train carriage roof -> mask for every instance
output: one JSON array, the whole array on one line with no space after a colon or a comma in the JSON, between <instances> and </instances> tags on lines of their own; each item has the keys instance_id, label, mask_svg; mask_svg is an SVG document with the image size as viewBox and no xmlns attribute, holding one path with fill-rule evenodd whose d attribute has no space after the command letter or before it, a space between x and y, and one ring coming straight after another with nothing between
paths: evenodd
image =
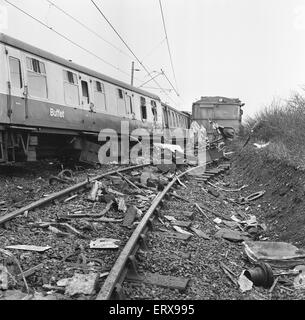
<instances>
[{"instance_id":1,"label":"train carriage roof","mask_svg":"<svg viewBox=\"0 0 305 320\"><path fill-rule=\"evenodd\" d=\"M78 71L87 75L92 76L106 82L108 82L123 88L149 97L153 99L161 101L157 95L151 93L144 90L139 89L128 84L98 72L82 66L65 59L43 50L19 40L2 33L0 33L0 42L5 44L19 49L48 60L52 61L68 68Z\"/></svg>"},{"instance_id":2,"label":"train carriage roof","mask_svg":"<svg viewBox=\"0 0 305 320\"><path fill-rule=\"evenodd\" d=\"M169 105L165 103L161 102L162 107L166 107L185 117L189 117L190 115L191 114L186 114L182 111L180 111Z\"/></svg>"}]
</instances>

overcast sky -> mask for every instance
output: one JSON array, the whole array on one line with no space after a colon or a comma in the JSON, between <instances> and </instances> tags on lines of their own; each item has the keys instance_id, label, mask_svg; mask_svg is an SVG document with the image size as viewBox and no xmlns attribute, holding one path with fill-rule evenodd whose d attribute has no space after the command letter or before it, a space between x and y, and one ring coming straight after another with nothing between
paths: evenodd
<instances>
[{"instance_id":1,"label":"overcast sky","mask_svg":"<svg viewBox=\"0 0 305 320\"><path fill-rule=\"evenodd\" d=\"M177 109L190 111L192 104L202 96L210 96L217 95L240 99L246 103L245 114L250 116L267 104L275 97L288 97L291 91L296 90L305 85L305 0L162 0L168 37L172 55L177 84L172 71L163 28L159 0L94 0L147 69L155 76L162 68L180 94L179 98L173 90L162 92L153 81L145 85L146 89L159 95L163 100L173 105L175 100ZM131 63L135 59L89 0L49 0L97 33L98 36L91 33L45 0L9 0L9 1L86 49L95 54L98 58L77 47L8 4L5 0L0 0L1 8L0 22L2 32L68 59L108 75L130 83ZM135 85L139 86L151 78L137 62L135 67L142 70L135 73ZM159 75L155 80L165 89L172 88L163 75ZM5 20L7 11L7 25Z\"/></svg>"}]
</instances>

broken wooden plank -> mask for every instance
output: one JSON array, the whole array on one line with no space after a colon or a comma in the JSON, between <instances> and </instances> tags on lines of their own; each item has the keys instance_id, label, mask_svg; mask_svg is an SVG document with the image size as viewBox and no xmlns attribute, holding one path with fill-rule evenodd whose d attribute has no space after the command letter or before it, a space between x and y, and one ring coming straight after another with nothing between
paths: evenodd
<instances>
[{"instance_id":1,"label":"broken wooden plank","mask_svg":"<svg viewBox=\"0 0 305 320\"><path fill-rule=\"evenodd\" d=\"M152 285L154 285L167 288L176 289L180 291L185 291L190 280L190 279L185 278L162 275L155 273L145 273L144 275L134 276L130 274L127 274L126 279L128 281L136 282L140 282Z\"/></svg>"},{"instance_id":2,"label":"broken wooden plank","mask_svg":"<svg viewBox=\"0 0 305 320\"><path fill-rule=\"evenodd\" d=\"M23 272L23 274L25 278L30 276L34 274L37 270L43 267L44 263L40 263L42 264L39 264L31 268L26 271ZM18 278L22 278L22 274L18 274L17 277Z\"/></svg>"},{"instance_id":3,"label":"broken wooden plank","mask_svg":"<svg viewBox=\"0 0 305 320\"><path fill-rule=\"evenodd\" d=\"M118 249L119 247L120 246L115 243L119 242L121 241L117 239L101 238L90 242L90 249Z\"/></svg>"},{"instance_id":4,"label":"broken wooden plank","mask_svg":"<svg viewBox=\"0 0 305 320\"><path fill-rule=\"evenodd\" d=\"M40 252L44 252L52 248L49 246L41 247L43 246L26 245L10 245L12 246L7 246L4 248L9 249L18 250L31 251Z\"/></svg>"},{"instance_id":5,"label":"broken wooden plank","mask_svg":"<svg viewBox=\"0 0 305 320\"><path fill-rule=\"evenodd\" d=\"M176 232L166 232L168 233L162 232L155 232L162 237L173 238L179 240L185 241L189 239L190 239L191 235L187 234L183 234Z\"/></svg>"},{"instance_id":6,"label":"broken wooden plank","mask_svg":"<svg viewBox=\"0 0 305 320\"><path fill-rule=\"evenodd\" d=\"M175 220L177 221L172 221L171 223L176 226L181 227L189 228L191 226L192 222L188 221L179 221Z\"/></svg>"}]
</instances>

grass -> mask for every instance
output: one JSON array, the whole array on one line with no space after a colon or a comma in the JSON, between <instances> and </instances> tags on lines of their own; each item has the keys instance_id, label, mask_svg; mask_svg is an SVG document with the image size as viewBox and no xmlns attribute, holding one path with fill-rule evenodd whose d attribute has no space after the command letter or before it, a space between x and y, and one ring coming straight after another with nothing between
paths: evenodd
<instances>
[{"instance_id":1,"label":"grass","mask_svg":"<svg viewBox=\"0 0 305 320\"><path fill-rule=\"evenodd\" d=\"M305 169L305 90L301 93L294 93L287 101L279 100L275 100L267 107L258 113L252 118L246 119L245 130L245 134L249 134L251 128L253 128L254 124L257 124L252 135L251 142L270 142L270 145L266 148L262 150L267 157L283 161L291 165Z\"/></svg>"}]
</instances>

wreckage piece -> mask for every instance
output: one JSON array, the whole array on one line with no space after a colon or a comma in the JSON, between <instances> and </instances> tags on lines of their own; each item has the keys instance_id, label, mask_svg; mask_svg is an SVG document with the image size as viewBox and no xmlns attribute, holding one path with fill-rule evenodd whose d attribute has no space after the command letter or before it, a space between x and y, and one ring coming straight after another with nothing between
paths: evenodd
<instances>
[{"instance_id":1,"label":"wreckage piece","mask_svg":"<svg viewBox=\"0 0 305 320\"><path fill-rule=\"evenodd\" d=\"M73 277L68 283L66 287L65 294L72 297L72 296L84 294L82 295L93 295L95 292L97 282L99 278L99 274L97 273L92 273L85 275L77 273L75 273Z\"/></svg>"},{"instance_id":2,"label":"wreckage piece","mask_svg":"<svg viewBox=\"0 0 305 320\"><path fill-rule=\"evenodd\" d=\"M206 240L210 240L210 237L205 233L199 229L193 227L189 228L198 236Z\"/></svg>"},{"instance_id":3,"label":"wreckage piece","mask_svg":"<svg viewBox=\"0 0 305 320\"><path fill-rule=\"evenodd\" d=\"M119 247L120 246L115 243L117 243L121 241L117 239L113 239L101 238L90 242L90 249L118 249Z\"/></svg>"},{"instance_id":4,"label":"wreckage piece","mask_svg":"<svg viewBox=\"0 0 305 320\"><path fill-rule=\"evenodd\" d=\"M55 181L66 184L68 184L72 181L68 181L64 179L62 179L56 176L51 176L49 179L49 183L51 186L54 182Z\"/></svg>"},{"instance_id":5,"label":"wreckage piece","mask_svg":"<svg viewBox=\"0 0 305 320\"><path fill-rule=\"evenodd\" d=\"M8 288L8 272L7 268L3 265L0 265L0 290L7 290Z\"/></svg>"},{"instance_id":6,"label":"wreckage piece","mask_svg":"<svg viewBox=\"0 0 305 320\"><path fill-rule=\"evenodd\" d=\"M107 213L108 213L112 206L114 202L112 201L110 201L103 210L100 214L73 214L63 215L59 217L64 220L67 219L89 218L98 218L102 217Z\"/></svg>"},{"instance_id":7,"label":"wreckage piece","mask_svg":"<svg viewBox=\"0 0 305 320\"><path fill-rule=\"evenodd\" d=\"M126 200L122 197L118 198L115 199L117 204L118 210L124 213L128 212L127 211L127 207L125 201Z\"/></svg>"},{"instance_id":8,"label":"wreckage piece","mask_svg":"<svg viewBox=\"0 0 305 320\"><path fill-rule=\"evenodd\" d=\"M262 190L264 191L260 191L252 194L244 198L243 197L241 202L244 203L248 203L248 202L256 200L262 197L266 192L267 191Z\"/></svg>"},{"instance_id":9,"label":"wreckage piece","mask_svg":"<svg viewBox=\"0 0 305 320\"><path fill-rule=\"evenodd\" d=\"M266 263L260 263L255 266L255 268L246 270L244 272L245 277L246 277L251 281L252 281L255 286L262 287L266 289L267 289L271 288L274 282L274 275L272 269L270 265Z\"/></svg>"},{"instance_id":10,"label":"wreckage piece","mask_svg":"<svg viewBox=\"0 0 305 320\"><path fill-rule=\"evenodd\" d=\"M127 178L124 176L119 172L117 172L118 175L130 185L134 188L139 192L142 193L143 191L137 186Z\"/></svg>"},{"instance_id":11,"label":"wreckage piece","mask_svg":"<svg viewBox=\"0 0 305 320\"><path fill-rule=\"evenodd\" d=\"M201 213L206 217L208 221L213 222L211 220L205 213L200 206L196 203L195 202L195 206L199 211Z\"/></svg>"},{"instance_id":12,"label":"wreckage piece","mask_svg":"<svg viewBox=\"0 0 305 320\"><path fill-rule=\"evenodd\" d=\"M190 228L190 227L192 223L191 221L179 221L178 220L170 222L174 225L179 227Z\"/></svg>"},{"instance_id":13,"label":"wreckage piece","mask_svg":"<svg viewBox=\"0 0 305 320\"><path fill-rule=\"evenodd\" d=\"M46 247L41 246L27 245L10 245L12 246L8 246L4 247L7 249L18 250L31 251L40 252L44 252L52 248L49 246L44 246Z\"/></svg>"},{"instance_id":14,"label":"wreckage piece","mask_svg":"<svg viewBox=\"0 0 305 320\"><path fill-rule=\"evenodd\" d=\"M239 277L238 282L241 292L244 293L244 292L252 290L253 284L253 283L249 278L245 276L245 271L243 271Z\"/></svg>"},{"instance_id":15,"label":"wreckage piece","mask_svg":"<svg viewBox=\"0 0 305 320\"><path fill-rule=\"evenodd\" d=\"M123 221L123 219L116 219L112 218L102 217L103 218L94 219L90 219L90 221L105 223L119 223Z\"/></svg>"},{"instance_id":16,"label":"wreckage piece","mask_svg":"<svg viewBox=\"0 0 305 320\"><path fill-rule=\"evenodd\" d=\"M221 228L215 235L215 237L220 238L226 239L226 240L234 242L242 242L246 240L250 240L246 233L228 229L224 228Z\"/></svg>"},{"instance_id":17,"label":"wreckage piece","mask_svg":"<svg viewBox=\"0 0 305 320\"><path fill-rule=\"evenodd\" d=\"M26 278L34 274L36 271L44 266L44 263L41 263L23 272L23 274L21 274L21 273L16 276L16 278L22 278L24 276Z\"/></svg>"},{"instance_id":18,"label":"wreckage piece","mask_svg":"<svg viewBox=\"0 0 305 320\"><path fill-rule=\"evenodd\" d=\"M182 200L186 202L191 202L189 200L183 197L178 195L174 190L173 192L169 192L168 195L171 196L172 196L180 200Z\"/></svg>"},{"instance_id":19,"label":"wreckage piece","mask_svg":"<svg viewBox=\"0 0 305 320\"><path fill-rule=\"evenodd\" d=\"M90 194L88 196L88 200L94 202L99 201L100 194L99 193L100 189L103 187L103 183L99 181L94 181L93 184Z\"/></svg>"},{"instance_id":20,"label":"wreckage piece","mask_svg":"<svg viewBox=\"0 0 305 320\"><path fill-rule=\"evenodd\" d=\"M292 268L298 265L301 265L305 263L305 250L299 249L293 245L288 243L280 242L254 241L246 241L244 244L244 249L246 254L251 262L264 262L269 264L273 267L286 269L287 268Z\"/></svg>"},{"instance_id":21,"label":"wreckage piece","mask_svg":"<svg viewBox=\"0 0 305 320\"><path fill-rule=\"evenodd\" d=\"M52 232L58 236L61 237L66 237L70 236L70 234L65 232L63 232L55 227L54 227L50 225L48 226L48 230Z\"/></svg>"},{"instance_id":22,"label":"wreckage piece","mask_svg":"<svg viewBox=\"0 0 305 320\"><path fill-rule=\"evenodd\" d=\"M193 234L189 232L182 229L181 227L174 225L173 228L174 229L178 232L182 234L193 236Z\"/></svg>"},{"instance_id":23,"label":"wreckage piece","mask_svg":"<svg viewBox=\"0 0 305 320\"><path fill-rule=\"evenodd\" d=\"M293 271L299 272L298 276L295 277L293 284L295 289L299 290L300 289L305 289L305 266L303 265L295 267Z\"/></svg>"}]
</instances>

